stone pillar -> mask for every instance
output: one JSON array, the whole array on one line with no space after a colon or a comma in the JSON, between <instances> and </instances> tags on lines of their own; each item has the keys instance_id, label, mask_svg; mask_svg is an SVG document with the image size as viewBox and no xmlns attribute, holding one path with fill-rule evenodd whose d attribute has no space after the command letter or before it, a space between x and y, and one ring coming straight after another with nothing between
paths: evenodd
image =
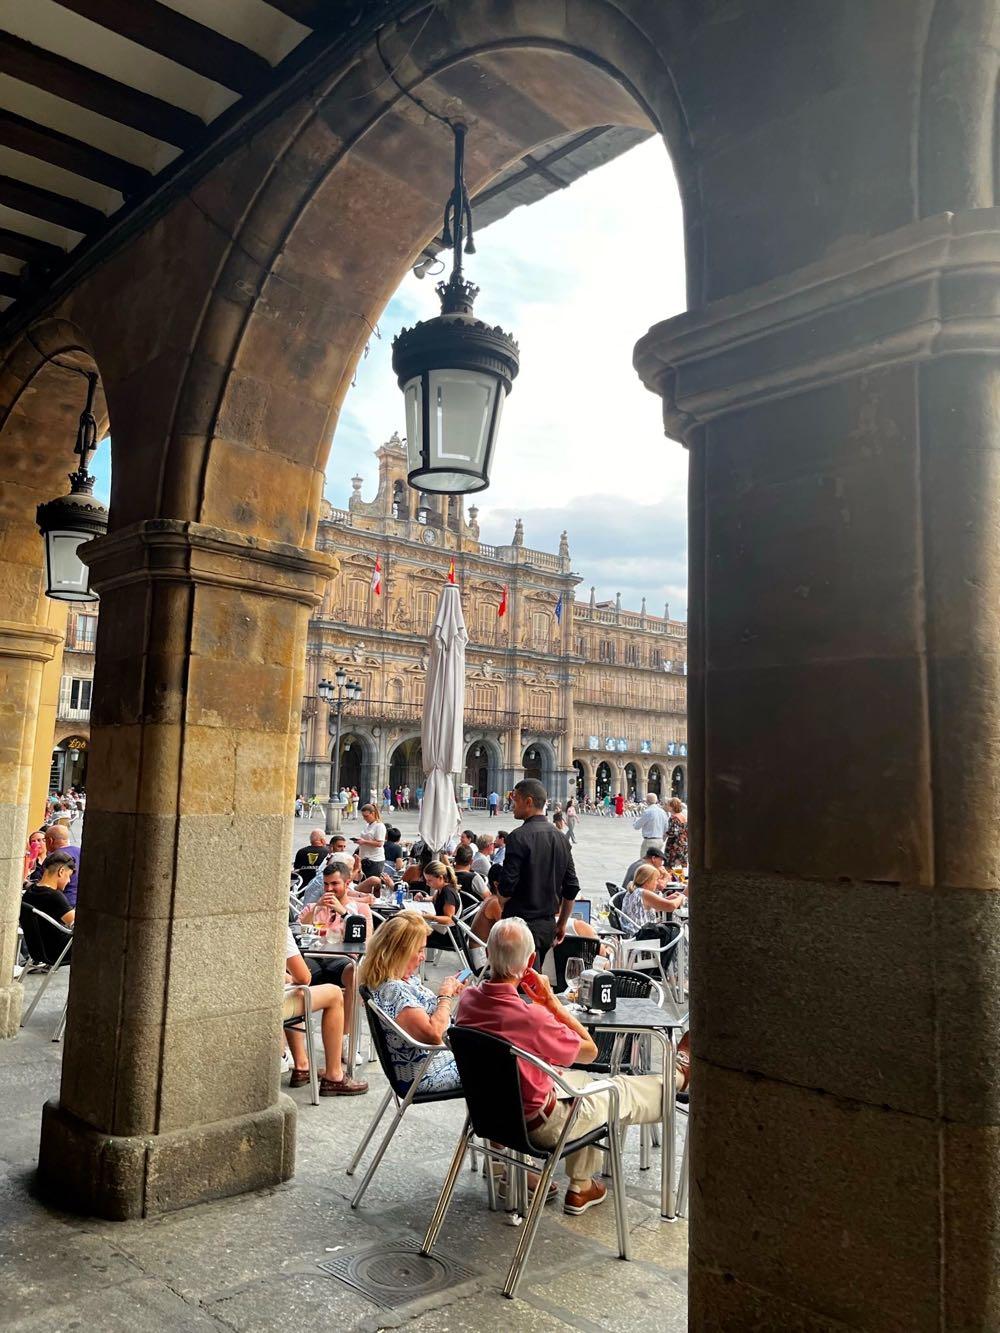
<instances>
[{"instance_id":1,"label":"stone pillar","mask_svg":"<svg viewBox=\"0 0 1000 1333\"><path fill-rule=\"evenodd\" d=\"M279 998L307 616L336 565L327 555L173 519L138 523L90 545L87 552L101 597L89 777L86 854L82 869L60 1099L44 1107L38 1181L45 1195L58 1205L114 1219L144 1216L286 1180L294 1169L294 1106L278 1092Z\"/></svg>"},{"instance_id":2,"label":"stone pillar","mask_svg":"<svg viewBox=\"0 0 1000 1333\"><path fill-rule=\"evenodd\" d=\"M996 1198L1000 1192L1000 654L1000 448L1000 211L933 217L656 328L639 345L636 362L647 384L664 394L667 428L690 445L690 758L693 1016L691 1328L1000 1328Z\"/></svg>"},{"instance_id":3,"label":"stone pillar","mask_svg":"<svg viewBox=\"0 0 1000 1333\"><path fill-rule=\"evenodd\" d=\"M0 1038L15 1036L19 1026L23 991L20 983L12 982L23 871L23 861L41 683L45 663L51 660L62 637L61 631L48 625L0 621L0 878Z\"/></svg>"}]
</instances>

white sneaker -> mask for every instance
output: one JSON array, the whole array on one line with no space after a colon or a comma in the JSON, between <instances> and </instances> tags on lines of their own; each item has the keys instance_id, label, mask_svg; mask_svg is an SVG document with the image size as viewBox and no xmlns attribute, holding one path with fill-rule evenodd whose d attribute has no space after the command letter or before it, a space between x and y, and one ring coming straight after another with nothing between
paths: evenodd
<instances>
[{"instance_id":1,"label":"white sneaker","mask_svg":"<svg viewBox=\"0 0 1000 1333\"><path fill-rule=\"evenodd\" d=\"M290 1072L294 1067L293 1057L287 1047L283 1049L281 1056L281 1070L282 1074Z\"/></svg>"}]
</instances>

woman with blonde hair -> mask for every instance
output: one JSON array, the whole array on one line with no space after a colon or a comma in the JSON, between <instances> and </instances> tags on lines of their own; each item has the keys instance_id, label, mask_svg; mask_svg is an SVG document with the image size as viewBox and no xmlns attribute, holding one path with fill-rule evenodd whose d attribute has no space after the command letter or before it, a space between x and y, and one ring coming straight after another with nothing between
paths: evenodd
<instances>
[{"instance_id":1,"label":"woman with blonde hair","mask_svg":"<svg viewBox=\"0 0 1000 1333\"><path fill-rule=\"evenodd\" d=\"M359 983L370 991L372 1000L414 1040L432 1045L440 1044L444 1033L452 1021L452 1003L463 987L455 976L445 977L435 993L421 983L418 973L424 959L429 930L424 919L414 911L403 911L380 927L370 939L359 973ZM419 1092L452 1090L461 1086L452 1052L442 1051L435 1055L421 1076ZM425 1057L422 1053L406 1045L389 1029L385 1029L386 1040L397 1077L404 1084L412 1083Z\"/></svg>"},{"instance_id":2,"label":"woman with blonde hair","mask_svg":"<svg viewBox=\"0 0 1000 1333\"><path fill-rule=\"evenodd\" d=\"M684 903L684 894L677 892L665 895L657 891L660 872L655 866L643 864L638 867L621 903L620 913L626 919L623 924L630 930L629 922L640 928L654 920L658 913L671 913Z\"/></svg>"},{"instance_id":3,"label":"woman with blonde hair","mask_svg":"<svg viewBox=\"0 0 1000 1333\"><path fill-rule=\"evenodd\" d=\"M461 910L462 905L458 882L454 869L442 860L432 860L424 867L423 884L413 884L414 899L420 901L430 898L433 904L434 914L424 918L427 922L441 929L436 929L429 947L448 949L452 947L450 937L444 933Z\"/></svg>"}]
</instances>

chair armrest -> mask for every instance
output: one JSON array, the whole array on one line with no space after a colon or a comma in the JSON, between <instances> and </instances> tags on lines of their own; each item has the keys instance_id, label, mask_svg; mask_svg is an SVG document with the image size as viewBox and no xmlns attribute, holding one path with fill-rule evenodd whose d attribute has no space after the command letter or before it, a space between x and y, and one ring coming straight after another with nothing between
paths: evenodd
<instances>
[{"instance_id":1,"label":"chair armrest","mask_svg":"<svg viewBox=\"0 0 1000 1333\"><path fill-rule=\"evenodd\" d=\"M55 927L64 934L68 936L73 936L73 927L67 927L64 923L42 911L36 907L32 906L32 912L36 915Z\"/></svg>"},{"instance_id":2,"label":"chair armrest","mask_svg":"<svg viewBox=\"0 0 1000 1333\"><path fill-rule=\"evenodd\" d=\"M399 1024L385 1013L374 1000L365 1000L364 1002L367 1008L374 1013L376 1019L389 1029L408 1046L414 1049L430 1052L449 1049L443 1042L433 1043L419 1041L406 1032Z\"/></svg>"},{"instance_id":3,"label":"chair armrest","mask_svg":"<svg viewBox=\"0 0 1000 1333\"><path fill-rule=\"evenodd\" d=\"M574 1099L598 1093L605 1092L612 1094L615 1102L615 1114L617 1114L618 1087L609 1079L596 1080L582 1088L577 1088L568 1083L555 1068L540 1058L518 1047L511 1045L511 1049L517 1057L533 1065L549 1076L555 1085Z\"/></svg>"},{"instance_id":4,"label":"chair armrest","mask_svg":"<svg viewBox=\"0 0 1000 1333\"><path fill-rule=\"evenodd\" d=\"M476 945L485 949L487 944L474 933L469 925L461 918L457 917L453 919L453 924L457 925L462 932Z\"/></svg>"}]
</instances>

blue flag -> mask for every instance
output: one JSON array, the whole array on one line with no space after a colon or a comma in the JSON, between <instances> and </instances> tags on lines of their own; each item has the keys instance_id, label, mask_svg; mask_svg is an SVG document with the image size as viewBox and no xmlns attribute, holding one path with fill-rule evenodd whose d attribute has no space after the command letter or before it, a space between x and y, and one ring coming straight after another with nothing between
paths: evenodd
<instances>
[{"instance_id":1,"label":"blue flag","mask_svg":"<svg viewBox=\"0 0 1000 1333\"><path fill-rule=\"evenodd\" d=\"M554 608L554 614L558 624L561 626L561 622L563 611L563 595L561 592Z\"/></svg>"}]
</instances>

